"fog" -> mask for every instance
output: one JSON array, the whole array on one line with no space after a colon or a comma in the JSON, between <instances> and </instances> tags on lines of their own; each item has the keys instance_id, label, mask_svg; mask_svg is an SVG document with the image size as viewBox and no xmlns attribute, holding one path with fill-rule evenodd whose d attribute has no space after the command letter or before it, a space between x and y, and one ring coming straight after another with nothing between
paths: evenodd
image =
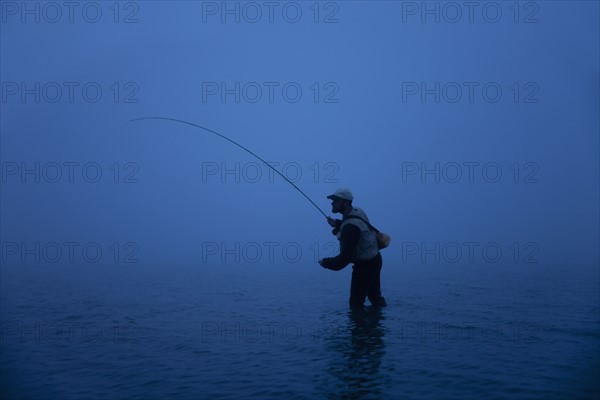
<instances>
[{"instance_id":1,"label":"fog","mask_svg":"<svg viewBox=\"0 0 600 400\"><path fill-rule=\"evenodd\" d=\"M188 125L162 120L129 121L134 118L157 116L176 118L207 127L247 147L282 171L328 215L332 215L327 196L340 187L349 187L355 195L354 205L365 210L376 227L392 236L392 245L385 251L385 264L417 269L424 264L534 265L565 270L597 269L599 233L599 117L598 2L542 2L465 7L462 3L372 2L306 3L156 2L74 5L3 2L1 46L2 263L7 266L45 264L108 264L150 266L226 266L239 263L291 266L315 264L316 251L328 255L335 240L322 214L302 194L252 155L220 137Z\"/></svg>"}]
</instances>

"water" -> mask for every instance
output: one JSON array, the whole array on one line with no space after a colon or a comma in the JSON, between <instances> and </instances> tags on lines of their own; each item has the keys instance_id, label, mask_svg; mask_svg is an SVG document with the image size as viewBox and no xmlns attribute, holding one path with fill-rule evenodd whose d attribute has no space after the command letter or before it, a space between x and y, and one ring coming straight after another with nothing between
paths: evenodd
<instances>
[{"instance_id":1,"label":"water","mask_svg":"<svg viewBox=\"0 0 600 400\"><path fill-rule=\"evenodd\" d=\"M534 399L597 398L599 391L600 320L598 272L549 271L539 266L502 268L498 266L394 266L384 261L382 289L390 305L386 309L351 313L347 307L351 267L337 273L312 265L216 265L212 267L89 267L3 267L1 271L1 375L2 398L13 399L231 399L236 398L289 399L434 399L505 398Z\"/></svg>"}]
</instances>

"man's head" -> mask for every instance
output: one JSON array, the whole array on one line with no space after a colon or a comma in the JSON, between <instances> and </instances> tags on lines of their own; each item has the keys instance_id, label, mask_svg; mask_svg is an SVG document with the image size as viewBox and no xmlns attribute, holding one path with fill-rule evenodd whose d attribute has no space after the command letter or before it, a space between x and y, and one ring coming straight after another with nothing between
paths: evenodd
<instances>
[{"instance_id":1,"label":"man's head","mask_svg":"<svg viewBox=\"0 0 600 400\"><path fill-rule=\"evenodd\" d=\"M332 210L333 213L341 213L343 214L347 211L352 208L353 195L351 191L347 188L340 188L330 195L326 197L331 200Z\"/></svg>"}]
</instances>

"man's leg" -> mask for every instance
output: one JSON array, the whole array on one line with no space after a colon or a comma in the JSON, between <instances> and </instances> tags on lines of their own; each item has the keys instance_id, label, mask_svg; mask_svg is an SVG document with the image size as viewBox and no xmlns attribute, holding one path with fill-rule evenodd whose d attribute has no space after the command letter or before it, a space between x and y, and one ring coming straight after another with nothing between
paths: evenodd
<instances>
[{"instance_id":1,"label":"man's leg","mask_svg":"<svg viewBox=\"0 0 600 400\"><path fill-rule=\"evenodd\" d=\"M382 267L382 258L380 252L370 264L371 280L371 284L368 293L368 298L372 305L382 307L387 305L385 298L381 295L380 280L380 275Z\"/></svg>"},{"instance_id":2,"label":"man's leg","mask_svg":"<svg viewBox=\"0 0 600 400\"><path fill-rule=\"evenodd\" d=\"M362 307L367 296L369 292L370 282L370 277L368 272L367 266L363 266L354 264L353 268L351 286L349 303L351 308L358 308Z\"/></svg>"}]
</instances>

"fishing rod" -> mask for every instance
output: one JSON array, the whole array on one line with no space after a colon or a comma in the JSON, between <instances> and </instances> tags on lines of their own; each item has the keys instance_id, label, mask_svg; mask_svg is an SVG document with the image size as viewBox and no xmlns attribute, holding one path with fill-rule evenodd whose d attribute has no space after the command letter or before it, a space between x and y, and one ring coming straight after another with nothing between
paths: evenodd
<instances>
[{"instance_id":1,"label":"fishing rod","mask_svg":"<svg viewBox=\"0 0 600 400\"><path fill-rule=\"evenodd\" d=\"M158 117L144 117L132 119L131 118L130 122L145 120L163 120L177 122L199 128L206 131L214 134L232 143L246 151L264 163L272 169L289 183L303 195L307 199L327 218L329 218L307 195L285 176L276 169L262 158L250 150L233 140L215 131L197 124L178 119L166 117Z\"/></svg>"}]
</instances>

